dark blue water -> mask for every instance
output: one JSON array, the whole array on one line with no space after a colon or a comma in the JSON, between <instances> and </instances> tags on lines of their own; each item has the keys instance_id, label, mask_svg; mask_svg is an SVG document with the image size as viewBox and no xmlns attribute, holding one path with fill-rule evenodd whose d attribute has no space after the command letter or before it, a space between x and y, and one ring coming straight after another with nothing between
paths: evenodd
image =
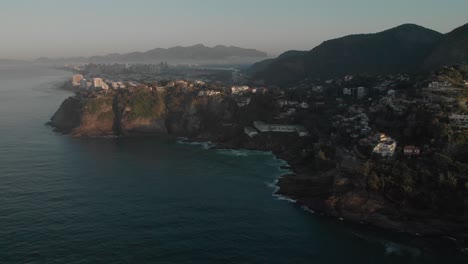
<instances>
[{"instance_id":1,"label":"dark blue water","mask_svg":"<svg viewBox=\"0 0 468 264\"><path fill-rule=\"evenodd\" d=\"M44 124L70 93L53 88L57 82L69 77L70 73L36 67L0 66L0 263L250 263L454 263L458 261L443 250L429 252L413 245L407 236L390 236L363 228L351 227L337 221L311 214L292 204L273 197L271 183L284 172L279 169L281 162L269 154L255 152L210 150L201 145L182 144L173 139L76 139L54 133Z\"/></svg>"}]
</instances>

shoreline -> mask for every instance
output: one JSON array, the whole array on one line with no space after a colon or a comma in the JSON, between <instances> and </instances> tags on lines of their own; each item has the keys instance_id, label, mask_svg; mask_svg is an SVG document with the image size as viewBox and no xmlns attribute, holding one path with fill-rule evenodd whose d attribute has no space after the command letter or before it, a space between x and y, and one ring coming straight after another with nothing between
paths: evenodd
<instances>
[{"instance_id":1,"label":"shoreline","mask_svg":"<svg viewBox=\"0 0 468 264\"><path fill-rule=\"evenodd\" d=\"M284 201L296 206L307 213L314 215L322 216L334 221L344 223L352 228L356 228L363 229L367 231L376 231L385 234L402 234L412 238L413 240L417 240L417 244L423 245L421 249L429 250L441 244L453 249L464 257L468 257L468 250L467 245L455 238L448 236L421 234L417 232L411 232L407 230L403 230L396 228L392 228L392 226L380 225L376 222L366 222L355 219L343 217L331 214L319 206L317 207L311 206L309 202L294 197L283 189L287 188L287 180L292 180L296 177L307 175L303 173L296 173L300 169L291 164L292 160L291 161L282 155L271 150L267 150L248 148L241 148L231 147L225 144L213 142L206 139L192 139L184 137L187 144L194 143L202 144L207 143L215 146L204 149L221 150L235 150L258 151L272 154L274 158L282 161L286 164L278 167L281 170L284 165L289 172L278 176L269 186L274 189L271 196L278 201ZM326 201L314 201L324 203Z\"/></svg>"},{"instance_id":2,"label":"shoreline","mask_svg":"<svg viewBox=\"0 0 468 264\"><path fill-rule=\"evenodd\" d=\"M108 136L104 137L75 135L79 138L107 138L111 139L120 138L156 137L165 136L183 140L187 143L198 143L206 149L215 149L238 150L269 152L277 159L284 161L283 167L289 171L281 175L271 184L275 189L272 196L279 200L284 200L294 204L306 211L315 213L352 224L360 224L396 233L405 233L414 238L422 237L426 240L449 241L452 246L467 256L468 252L468 246L461 240L446 239L454 232L444 232L443 225L453 223L442 223L438 218L430 218L425 222L400 219L392 219L392 213L384 212L373 212L368 215L362 212L356 212L345 207L341 208L335 207L335 204L330 204L330 199L336 190L335 181L340 175L340 166L320 172L312 171L305 164L301 162L300 157L292 154L283 148L279 148L268 145L263 145L259 142L240 140L242 141L224 140L211 135L200 137L183 136L182 132L170 134L166 132L157 134L153 133L129 134L118 136ZM60 88L67 90L64 83ZM55 129L58 133L61 130Z\"/></svg>"}]
</instances>

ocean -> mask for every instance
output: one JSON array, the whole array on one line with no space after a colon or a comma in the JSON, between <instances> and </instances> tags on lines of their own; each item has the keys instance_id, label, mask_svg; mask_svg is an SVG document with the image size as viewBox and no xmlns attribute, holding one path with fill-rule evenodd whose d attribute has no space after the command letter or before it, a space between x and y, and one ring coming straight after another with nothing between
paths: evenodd
<instances>
[{"instance_id":1,"label":"ocean","mask_svg":"<svg viewBox=\"0 0 468 264\"><path fill-rule=\"evenodd\" d=\"M72 76L69 72L29 65L0 65L0 263L189 263L295 263L463 263L450 249L428 250L414 242L415 238L400 234L391 234L363 226L350 224L309 212L282 197L274 197L275 179L287 172L279 168L285 163L268 153L237 150L212 150L208 144L192 144L180 139L168 138L86 139L73 138L56 133L45 124L70 92L58 89L57 84Z\"/></svg>"}]
</instances>

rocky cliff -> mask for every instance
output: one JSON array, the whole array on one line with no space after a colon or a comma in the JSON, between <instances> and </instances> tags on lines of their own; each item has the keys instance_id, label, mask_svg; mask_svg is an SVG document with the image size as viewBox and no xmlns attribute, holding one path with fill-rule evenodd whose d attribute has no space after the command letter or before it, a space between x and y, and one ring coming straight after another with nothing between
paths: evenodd
<instances>
[{"instance_id":1,"label":"rocky cliff","mask_svg":"<svg viewBox=\"0 0 468 264\"><path fill-rule=\"evenodd\" d=\"M198 97L190 93L173 93L145 91L130 92L126 91L119 91L105 94L79 93L65 100L51 119L50 125L58 131L78 137L134 136L139 135L170 134L178 136L189 136L196 137L214 133L219 126L221 121L232 115L224 113L227 109L236 110L231 101L222 96L208 97Z\"/></svg>"}]
</instances>

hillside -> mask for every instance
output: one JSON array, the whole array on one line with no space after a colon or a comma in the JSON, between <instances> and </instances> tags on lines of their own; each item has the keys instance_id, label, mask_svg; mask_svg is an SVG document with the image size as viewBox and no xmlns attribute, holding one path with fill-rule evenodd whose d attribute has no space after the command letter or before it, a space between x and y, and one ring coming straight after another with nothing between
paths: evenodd
<instances>
[{"instance_id":1,"label":"hillside","mask_svg":"<svg viewBox=\"0 0 468 264\"><path fill-rule=\"evenodd\" d=\"M441 33L413 24L405 24L379 33L351 35L327 41L301 56L296 56L284 58L279 58L272 62L262 71L254 75L258 79L264 79L270 83L283 83L292 82L300 78L326 78L348 74L365 73L374 74L404 72L410 72L418 70L425 59L439 43L443 36Z\"/></svg>"},{"instance_id":2,"label":"hillside","mask_svg":"<svg viewBox=\"0 0 468 264\"><path fill-rule=\"evenodd\" d=\"M88 63L148 63L166 61L217 61L234 60L257 59L267 57L267 53L252 49L248 49L231 46L229 47L221 45L218 45L214 47L208 47L201 44L197 44L189 47L183 47L179 46L165 49L163 48L157 48L144 52L134 52L122 54L117 53L100 56L84 57L58 58L60 59L41 58L37 59L36 62L43 63L69 63L73 62Z\"/></svg>"},{"instance_id":3,"label":"hillside","mask_svg":"<svg viewBox=\"0 0 468 264\"><path fill-rule=\"evenodd\" d=\"M446 65L463 64L468 64L468 23L460 27L445 35L444 36L441 41L430 55L425 61L424 66L427 69L433 69L442 66Z\"/></svg>"},{"instance_id":4,"label":"hillside","mask_svg":"<svg viewBox=\"0 0 468 264\"><path fill-rule=\"evenodd\" d=\"M290 50L292 51L287 51L283 53L276 58L272 59L267 59L256 63L251 66L248 71L251 74L253 74L264 71L266 69L273 63L277 60L289 58L299 56L301 56L307 53L307 51L302 51Z\"/></svg>"}]
</instances>

